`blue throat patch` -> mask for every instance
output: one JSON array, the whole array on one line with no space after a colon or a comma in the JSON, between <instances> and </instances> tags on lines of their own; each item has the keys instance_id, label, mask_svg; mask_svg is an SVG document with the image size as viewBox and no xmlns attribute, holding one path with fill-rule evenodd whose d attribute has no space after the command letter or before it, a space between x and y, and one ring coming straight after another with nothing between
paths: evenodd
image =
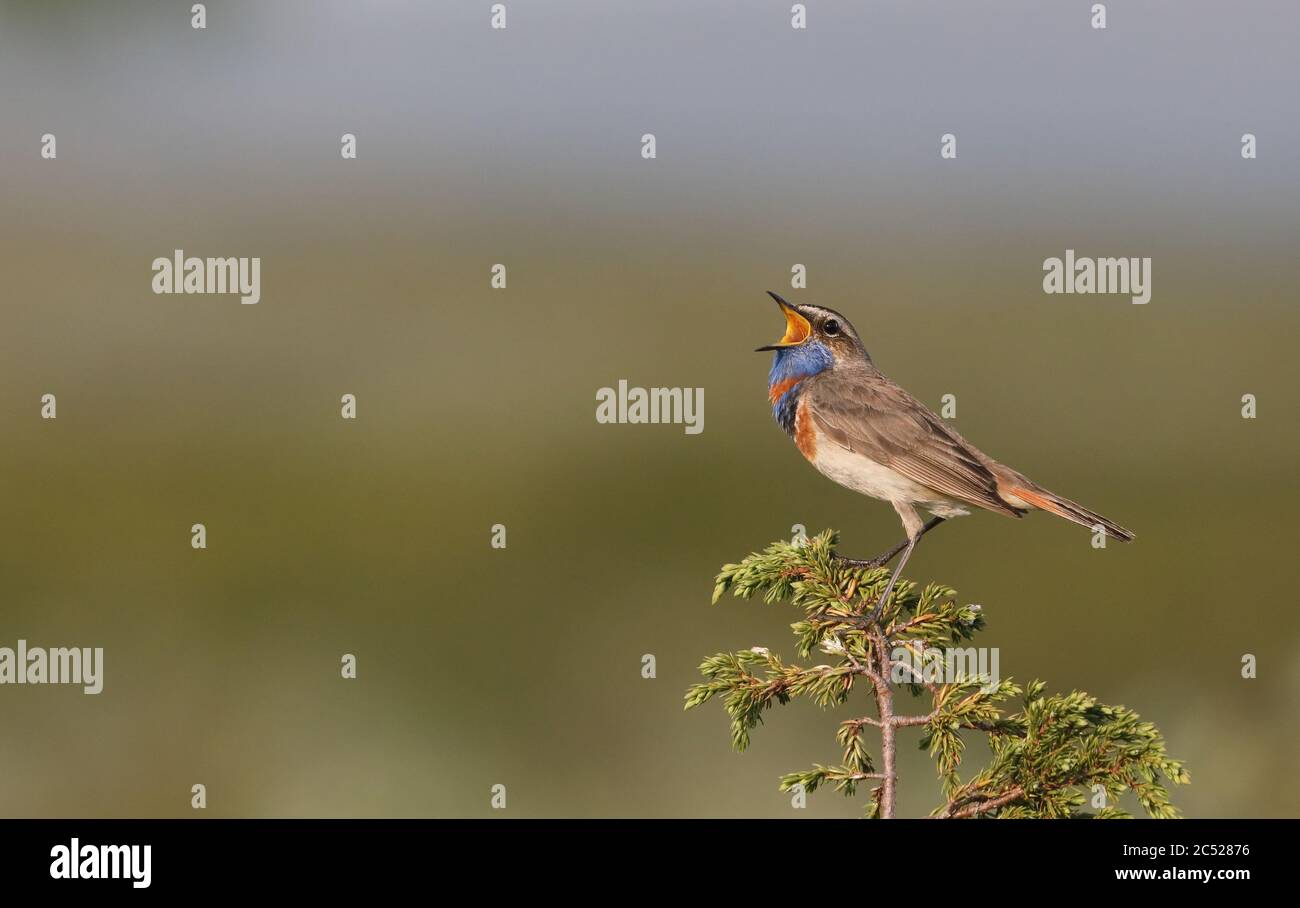
<instances>
[{"instance_id":1,"label":"blue throat patch","mask_svg":"<svg viewBox=\"0 0 1300 908\"><path fill-rule=\"evenodd\" d=\"M831 367L834 362L833 354L824 344L814 341L794 347L783 348L776 351L769 375L769 389L786 383L794 382L773 404L774 417L787 434L794 435L794 426L802 381Z\"/></svg>"}]
</instances>

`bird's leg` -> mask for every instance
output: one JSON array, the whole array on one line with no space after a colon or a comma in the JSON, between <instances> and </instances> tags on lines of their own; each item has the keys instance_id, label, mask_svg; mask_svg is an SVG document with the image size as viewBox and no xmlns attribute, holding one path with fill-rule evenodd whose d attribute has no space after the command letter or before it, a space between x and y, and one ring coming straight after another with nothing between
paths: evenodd
<instances>
[{"instance_id":1,"label":"bird's leg","mask_svg":"<svg viewBox=\"0 0 1300 908\"><path fill-rule=\"evenodd\" d=\"M874 558L862 560L836 556L837 560L846 565L853 568L874 568L883 566L914 542L911 538L907 538L886 552ZM945 518L936 516L921 527L916 539L943 522Z\"/></svg>"},{"instance_id":2,"label":"bird's leg","mask_svg":"<svg viewBox=\"0 0 1300 908\"><path fill-rule=\"evenodd\" d=\"M874 624L879 620L885 604L888 600L900 575L921 535L919 532L915 537L909 538L903 548L902 555L895 569L878 601L877 605L867 620L868 625Z\"/></svg>"}]
</instances>

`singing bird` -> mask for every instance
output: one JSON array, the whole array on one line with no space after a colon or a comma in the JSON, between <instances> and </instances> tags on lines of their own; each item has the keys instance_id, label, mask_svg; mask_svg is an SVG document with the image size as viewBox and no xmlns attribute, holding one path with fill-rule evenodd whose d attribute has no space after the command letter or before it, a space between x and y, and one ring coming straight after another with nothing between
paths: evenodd
<instances>
[{"instance_id":1,"label":"singing bird","mask_svg":"<svg viewBox=\"0 0 1300 908\"><path fill-rule=\"evenodd\" d=\"M758 347L758 351L776 351L769 377L769 395L775 418L817 470L842 486L894 505L907 537L892 549L870 560L841 559L855 566L881 566L903 553L870 619L876 620L920 537L944 520L969 514L972 506L1019 518L1032 509L1041 509L1090 528L1103 527L1107 537L1128 543L1135 535L1112 521L1050 491L977 450L934 413L876 368L849 320L833 310L811 305L793 305L769 290L786 318L786 332L778 343ZM922 510L934 516L926 523L921 519Z\"/></svg>"}]
</instances>

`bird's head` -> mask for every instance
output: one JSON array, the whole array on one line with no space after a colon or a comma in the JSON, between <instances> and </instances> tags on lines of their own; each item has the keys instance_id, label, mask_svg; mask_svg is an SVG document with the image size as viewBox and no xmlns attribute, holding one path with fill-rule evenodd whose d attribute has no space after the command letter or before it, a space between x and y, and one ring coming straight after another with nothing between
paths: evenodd
<instances>
[{"instance_id":1,"label":"bird's head","mask_svg":"<svg viewBox=\"0 0 1300 908\"><path fill-rule=\"evenodd\" d=\"M775 351L772 377L815 374L838 363L870 359L853 326L840 314L828 308L805 304L791 304L774 292L767 292L775 300L786 319L785 335L775 343L759 347L757 351Z\"/></svg>"}]
</instances>

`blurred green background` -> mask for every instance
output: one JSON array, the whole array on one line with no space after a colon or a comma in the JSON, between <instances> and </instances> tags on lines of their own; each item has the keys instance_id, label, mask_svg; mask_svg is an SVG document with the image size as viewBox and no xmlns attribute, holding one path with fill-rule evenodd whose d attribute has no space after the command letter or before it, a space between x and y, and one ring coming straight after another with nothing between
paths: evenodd
<instances>
[{"instance_id":1,"label":"blurred green background","mask_svg":"<svg viewBox=\"0 0 1300 908\"><path fill-rule=\"evenodd\" d=\"M682 713L682 695L703 655L760 643L791 657L791 608L709 599L715 570L801 525L840 528L845 552L872 555L898 539L895 514L816 475L771 420L759 345L779 337L782 322L763 290L788 290L791 265L806 264L810 286L789 296L838 308L853 320L880 368L931 405L955 393L958 431L992 455L1138 532L1135 545L1092 550L1088 532L1043 514L1018 522L980 513L929 535L908 569L984 605L1003 673L1124 703L1158 724L1194 779L1173 797L1189 816L1296 815L1300 625L1295 606L1297 234L1296 10L1287 4L1152 3L1113 12L1106 32L1089 29L1086 4L818 4L797 33L785 3L510 4L507 30L491 31L487 4L208 3L208 29L190 29L189 3L0 3L0 239L6 280L0 317L0 644L104 646L103 694L56 686L0 688L0 815L190 816L190 785L207 785L210 816L488 816L491 785L508 785L508 816L853 816L864 802L819 792L801 813L775 787L780 773L835 759L834 726L851 713L797 703L774 712L746 754L732 754L720 705ZM179 247L196 256L261 256L263 301L150 293L150 261ZM1065 252L1153 258L1153 300L1042 294L1041 262ZM618 382L705 388L704 431L595 423L595 391ZM940 797L929 760L907 745L902 758L901 813L924 815ZM1240 135L1259 135L1259 160L1240 159ZM959 159L940 161L939 136L957 134ZM358 135L359 160L339 159L342 133ZM359 420L339 419L341 394L357 394ZM358 655L359 679L339 679L343 652ZM192 523L207 524L209 549L190 549ZM44 393L58 395L58 420L38 418ZM58 160L40 160L43 133L57 134ZM508 526L508 549L488 546L493 523ZM1244 653L1259 657L1259 679L1239 677ZM507 290L488 287L495 262L508 266ZM657 134L658 159L639 157L644 132ZM1258 396L1259 419L1240 418L1244 393ZM657 656L658 678L639 677L644 653Z\"/></svg>"}]
</instances>

